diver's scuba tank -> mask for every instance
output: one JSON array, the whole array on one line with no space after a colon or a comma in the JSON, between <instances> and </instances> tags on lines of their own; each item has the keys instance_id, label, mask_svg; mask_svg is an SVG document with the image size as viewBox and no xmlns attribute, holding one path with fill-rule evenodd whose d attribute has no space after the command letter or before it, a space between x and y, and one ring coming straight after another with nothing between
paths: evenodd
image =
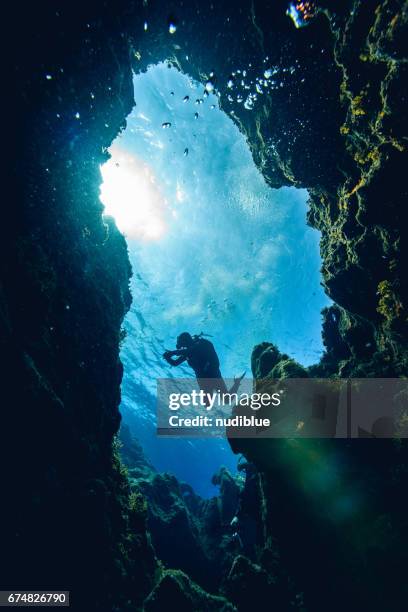
<instances>
[{"instance_id":1,"label":"diver's scuba tank","mask_svg":"<svg viewBox=\"0 0 408 612\"><path fill-rule=\"evenodd\" d=\"M213 336L209 334L205 334L204 332L200 332L200 334L196 334L192 336L193 340L195 341L200 339L204 337L208 337L212 338Z\"/></svg>"}]
</instances>

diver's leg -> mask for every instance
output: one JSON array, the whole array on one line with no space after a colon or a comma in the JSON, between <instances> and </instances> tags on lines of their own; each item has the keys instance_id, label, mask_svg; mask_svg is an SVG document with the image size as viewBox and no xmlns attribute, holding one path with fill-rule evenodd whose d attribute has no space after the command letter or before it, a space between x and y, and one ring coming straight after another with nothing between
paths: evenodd
<instances>
[{"instance_id":1,"label":"diver's leg","mask_svg":"<svg viewBox=\"0 0 408 612\"><path fill-rule=\"evenodd\" d=\"M206 406L209 406L209 403L208 394L211 394L213 392L213 388L211 384L211 379L203 378L197 378L197 382L199 386L200 390L204 391L204 402Z\"/></svg>"}]
</instances>

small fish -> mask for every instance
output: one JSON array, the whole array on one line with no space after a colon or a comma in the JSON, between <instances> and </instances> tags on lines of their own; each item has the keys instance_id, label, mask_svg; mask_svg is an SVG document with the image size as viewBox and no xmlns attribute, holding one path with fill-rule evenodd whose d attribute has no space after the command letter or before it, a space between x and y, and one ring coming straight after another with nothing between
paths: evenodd
<instances>
[{"instance_id":1,"label":"small fish","mask_svg":"<svg viewBox=\"0 0 408 612\"><path fill-rule=\"evenodd\" d=\"M189 150L190 149L186 148L184 150L184 155L185 157L188 156L189 152Z\"/></svg>"},{"instance_id":2,"label":"small fish","mask_svg":"<svg viewBox=\"0 0 408 612\"><path fill-rule=\"evenodd\" d=\"M197 111L194 115L195 119L198 119L199 115Z\"/></svg>"},{"instance_id":3,"label":"small fish","mask_svg":"<svg viewBox=\"0 0 408 612\"><path fill-rule=\"evenodd\" d=\"M185 103L189 101L189 96L187 95L183 98L183 102Z\"/></svg>"}]
</instances>

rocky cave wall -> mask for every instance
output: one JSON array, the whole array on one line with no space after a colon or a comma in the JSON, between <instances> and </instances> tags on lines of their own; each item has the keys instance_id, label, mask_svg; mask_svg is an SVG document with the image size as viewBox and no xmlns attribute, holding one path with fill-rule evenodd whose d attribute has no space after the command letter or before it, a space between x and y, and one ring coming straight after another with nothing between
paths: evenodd
<instances>
[{"instance_id":1,"label":"rocky cave wall","mask_svg":"<svg viewBox=\"0 0 408 612\"><path fill-rule=\"evenodd\" d=\"M403 110L406 102L407 65L404 41L407 25L406 2L388 1L377 4L351 0L315 3L322 10L307 28L296 30L285 14L287 2L239 2L233 9L224 4L205 7L199 2L173 3L165 13L160 2L145 4L144 15L148 30L132 41L132 64L136 72L164 58L202 82L212 81L220 94L220 104L245 134L255 162L271 187L292 185L309 189L310 198L308 222L322 233L321 247L323 286L336 305L324 311L324 337L327 353L321 365L320 375L361 376L400 376L407 372L407 285L402 267L406 258L406 188L403 170L406 164L406 116ZM281 68L276 78L280 87L259 96L251 112L235 101L228 101L228 81L238 84L245 69L247 81L262 73L267 66ZM178 26L172 37L163 27L164 19Z\"/></svg>"},{"instance_id":2,"label":"rocky cave wall","mask_svg":"<svg viewBox=\"0 0 408 612\"><path fill-rule=\"evenodd\" d=\"M99 166L133 106L132 73L165 58L204 83L214 71L221 104L246 135L255 161L271 186L292 185L308 188L311 196L309 222L322 232L323 283L336 304L325 313L324 332L327 353L314 373L337 375L406 375L406 324L407 286L402 267L406 257L406 189L403 172L406 155L405 71L406 4L389 0L376 5L357 0L321 3L324 10L306 29L297 31L285 15L286 2L242 1L231 4L136 2L117 1L43 4L10 7L7 22L14 31L8 54L13 61L17 95L10 110L13 150L13 204L3 206L1 331L4 372L2 427L7 434L2 470L7 493L3 507L2 534L5 583L10 586L73 588L78 605L110 610L140 603L153 586L158 565L146 535L142 505L137 497L129 498L129 484L117 459L113 441L121 419L118 410L122 369L119 359L120 327L131 300L128 285L130 271L125 242L112 221L101 219ZM282 90L264 96L252 112L226 101L226 83L232 71L251 63L253 71L262 69L267 55L271 64L289 68L297 61L297 72L284 78ZM178 24L174 36L167 31L170 17Z\"/></svg>"}]
</instances>

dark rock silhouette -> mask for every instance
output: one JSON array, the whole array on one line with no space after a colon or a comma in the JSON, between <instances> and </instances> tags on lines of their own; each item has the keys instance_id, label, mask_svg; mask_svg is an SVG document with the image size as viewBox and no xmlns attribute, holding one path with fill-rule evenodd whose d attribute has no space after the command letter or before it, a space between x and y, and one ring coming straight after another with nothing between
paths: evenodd
<instances>
[{"instance_id":1,"label":"dark rock silhouette","mask_svg":"<svg viewBox=\"0 0 408 612\"><path fill-rule=\"evenodd\" d=\"M279 563L295 586L306 606L320 610L324 601L330 601L330 610L342 610L352 600L357 609L366 606L373 609L389 606L393 610L403 610L406 588L400 567L404 566L407 556L405 537L406 531L401 491L406 481L407 449L403 441L387 439L373 441L367 438L381 437L390 422L374 422L373 433L358 436L367 439L256 439L231 437L230 443L234 452L243 454L257 470L256 493L252 492L250 499L258 499L254 507L262 507L262 514L255 515L259 540L255 560L258 566L238 571L261 582L267 590L263 563L270 558L270 542L279 553ZM268 382L281 372L281 379L299 376L298 364L291 360L290 369L285 369L289 360L272 345L264 343L253 349L252 365L258 393L268 389ZM244 591L241 605L250 606L248 594ZM313 367L303 371L309 374L314 371ZM239 592L238 587L231 587L234 594ZM237 601L226 590L232 602Z\"/></svg>"}]
</instances>

